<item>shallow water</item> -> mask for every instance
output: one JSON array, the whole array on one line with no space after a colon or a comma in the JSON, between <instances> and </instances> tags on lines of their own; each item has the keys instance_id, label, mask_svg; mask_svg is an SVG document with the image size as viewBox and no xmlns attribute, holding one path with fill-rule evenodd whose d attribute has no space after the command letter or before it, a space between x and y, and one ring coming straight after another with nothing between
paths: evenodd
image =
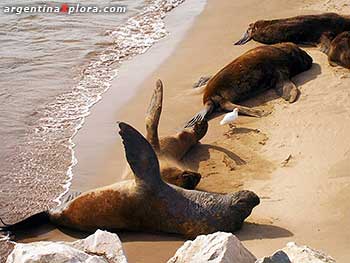
<instances>
[{"instance_id":1,"label":"shallow water","mask_svg":"<svg viewBox=\"0 0 350 263\"><path fill-rule=\"evenodd\" d=\"M122 5L127 7L127 12L123 14L23 14L19 15L0 13L0 40L2 44L0 51L0 134L2 141L0 152L0 164L2 168L0 172L0 216L7 222L13 222L28 215L59 203L61 197L69 188L72 175L71 169L76 162L74 155L72 139L84 122L84 118L89 114L91 106L100 100L101 94L109 88L111 80L117 76L118 68L122 62L147 51L156 41L167 34L163 20L165 13L180 4L182 0L155 1L107 0L98 2L100 6ZM31 1L17 1L15 5L36 4ZM11 5L11 1L2 1L1 7ZM84 5L94 4L93 1L84 1ZM63 0L50 3L60 5ZM70 1L69 5L77 4L77 1Z\"/></svg>"},{"instance_id":2,"label":"shallow water","mask_svg":"<svg viewBox=\"0 0 350 263\"><path fill-rule=\"evenodd\" d=\"M7 223L15 222L31 214L56 205L64 193L68 192L73 175L72 169L76 162L74 150L73 138L84 123L85 117L90 114L91 107L100 100L103 93L111 87L111 80L118 76L119 68L122 62L147 51L154 43L168 34L163 19L166 13L183 2L183 0L113 1L99 1L100 6L123 5L127 7L126 14L76 14L72 15L52 14L33 14L11 15L0 13L0 38L2 45L0 49L0 134L3 143L0 149L0 164L3 168L0 172L0 217ZM11 245L0 240L0 262L5 259ZM51 237L37 237L41 233L35 232L32 237L41 240ZM0 7L10 5L11 1L2 1ZM22 1L15 4L31 3L31 1ZM123 91L117 92L119 96L123 96ZM52 4L59 4L64 2L57 1ZM79 3L72 0L69 4ZM83 2L87 5L94 2Z\"/></svg>"}]
</instances>

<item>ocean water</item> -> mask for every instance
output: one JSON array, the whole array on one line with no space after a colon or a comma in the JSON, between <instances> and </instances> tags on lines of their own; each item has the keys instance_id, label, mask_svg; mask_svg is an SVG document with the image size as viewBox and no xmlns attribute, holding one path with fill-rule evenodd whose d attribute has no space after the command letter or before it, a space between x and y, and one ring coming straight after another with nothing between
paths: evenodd
<instances>
[{"instance_id":1,"label":"ocean water","mask_svg":"<svg viewBox=\"0 0 350 263\"><path fill-rule=\"evenodd\" d=\"M60 203L60 198L68 191L72 175L72 167L77 161L74 155L74 145L72 139L82 125L92 106L101 99L101 95L109 88L111 80L118 76L118 68L123 61L131 59L135 56L145 52L158 40L167 35L163 19L166 13L183 2L183 0L98 0L98 6L124 5L127 9L126 13L110 14L91 13L79 14L3 14L3 7L14 3L9 0L3 0L0 4L0 134L1 141L0 154L0 216L6 223L12 223L29 215ZM78 1L53 1L51 5L67 4L72 5L79 3ZM36 4L36 2L20 0L16 1L16 5ZM83 1L83 5L96 4L96 1Z\"/></svg>"}]
</instances>

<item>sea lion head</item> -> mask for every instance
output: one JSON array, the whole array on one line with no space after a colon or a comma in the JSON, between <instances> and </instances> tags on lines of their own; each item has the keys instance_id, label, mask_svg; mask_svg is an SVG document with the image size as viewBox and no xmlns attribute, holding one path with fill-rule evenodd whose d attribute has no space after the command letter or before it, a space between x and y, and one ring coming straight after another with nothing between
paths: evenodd
<instances>
[{"instance_id":1,"label":"sea lion head","mask_svg":"<svg viewBox=\"0 0 350 263\"><path fill-rule=\"evenodd\" d=\"M293 76L298 74L311 68L312 64L313 61L311 56L309 55L295 44L290 42L285 43L275 44L274 46L278 48L284 52L287 56L287 60L289 61L290 70L290 74Z\"/></svg>"},{"instance_id":2,"label":"sea lion head","mask_svg":"<svg viewBox=\"0 0 350 263\"><path fill-rule=\"evenodd\" d=\"M251 23L251 25L250 23L246 32L245 32L241 39L234 43L234 45L243 45L251 40L253 35L256 30L256 28L255 23Z\"/></svg>"},{"instance_id":3,"label":"sea lion head","mask_svg":"<svg viewBox=\"0 0 350 263\"><path fill-rule=\"evenodd\" d=\"M161 173L166 182L187 189L195 189L195 188L201 179L201 174L198 173L193 171L187 170L183 170L175 166L164 166L166 167L161 167Z\"/></svg>"},{"instance_id":4,"label":"sea lion head","mask_svg":"<svg viewBox=\"0 0 350 263\"><path fill-rule=\"evenodd\" d=\"M241 39L234 43L234 45L243 45L248 42L254 37L255 33L263 28L267 25L267 21L263 20L260 20L253 23L248 24L248 28L244 34Z\"/></svg>"},{"instance_id":5,"label":"sea lion head","mask_svg":"<svg viewBox=\"0 0 350 263\"><path fill-rule=\"evenodd\" d=\"M251 214L253 208L261 203L259 198L254 192L246 190L242 190L232 194L232 199L231 206L235 212L236 211L240 212L238 213L241 217L243 223L243 220Z\"/></svg>"}]
</instances>

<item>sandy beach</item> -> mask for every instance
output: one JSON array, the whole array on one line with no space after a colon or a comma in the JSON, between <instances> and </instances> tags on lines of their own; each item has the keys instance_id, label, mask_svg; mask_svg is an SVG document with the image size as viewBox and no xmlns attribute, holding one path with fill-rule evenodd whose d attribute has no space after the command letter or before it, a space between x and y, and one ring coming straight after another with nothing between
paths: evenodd
<instances>
[{"instance_id":1,"label":"sandy beach","mask_svg":"<svg viewBox=\"0 0 350 263\"><path fill-rule=\"evenodd\" d=\"M219 126L221 114L210 120L208 132L200 144L191 150L183 161L186 166L200 172L203 177L197 189L214 192L232 192L242 189L252 190L260 196L261 204L253 212L237 236L252 253L259 257L267 255L293 241L324 251L340 262L346 262L350 257L350 206L349 202L350 172L350 71L329 66L326 56L315 48L303 48L312 56L314 63L312 68L293 79L302 92L299 98L294 104L289 104L270 91L244 104L272 111L270 115L262 118L240 117L234 126ZM81 191L123 180L123 172L126 166L123 150L115 129L112 134L116 120L122 120L131 124L144 133L144 117L156 80L161 79L164 84L164 103L160 126L160 135L175 134L192 115L202 108L202 96L192 89L193 84L202 76L210 76L244 52L260 44L252 41L243 46L234 46L233 42L241 37L250 22L260 19L268 19L323 12L323 3L315 1L310 5L301 0L296 1L276 0L263 1L253 0L241 1L219 0L208 0L207 5L181 40L162 63L154 62L158 67L152 67L146 79L139 82L136 95L128 94L128 100L121 109L109 104L97 107L105 103L104 99L93 109L84 126L75 139L77 156L79 161L74 173L72 189ZM182 237L169 235L153 235L137 233L119 233L130 263L157 262L166 262L184 241ZM47 233L39 233L32 237L26 237L20 241L72 239L80 236L68 236L58 230L52 230ZM116 80L113 85L137 83L131 79L139 72L128 72L122 80ZM92 142L98 144L107 138L111 143L95 151ZM112 87L105 96L109 98L118 98ZM149 57L142 60L146 68L153 63ZM104 108L107 118L100 118ZM167 39L160 41L159 45L166 45Z\"/></svg>"},{"instance_id":2,"label":"sandy beach","mask_svg":"<svg viewBox=\"0 0 350 263\"><path fill-rule=\"evenodd\" d=\"M247 102L247 105L272 109L272 115L259 119L241 117L234 128L219 126L220 117L212 119L209 124L209 130L201 145L191 151L184 161L191 167L198 170L203 176L198 188L206 191L229 192L244 188L255 191L263 201L253 212L248 222L237 235L250 250L258 256L267 255L291 241L309 245L330 254L339 262L345 262L350 256L350 248L349 205L346 201L350 182L349 173L350 142L346 135L350 133L349 74L347 70L328 66L327 57L315 48L304 48L315 59L312 69L298 76L294 80L301 89L301 96L296 103L290 104L277 97L274 92L264 94L255 100ZM304 1L295 1L292 6L289 1L251 1L242 2L222 1L208 1L208 5L186 37L167 61L144 82L137 97L134 97L117 117L136 125L142 129L143 120L140 116L147 103L156 79L161 78L165 85L164 109L160 125L161 135L172 133L201 108L201 96L191 91L192 84L202 76L211 75L243 52L259 44L252 42L242 47L232 46L233 41L239 38L251 21L321 12L321 8L315 11L304 8ZM133 253L134 243L125 242L125 247L131 262L144 262ZM144 249L152 250L158 246L144 243ZM173 251L179 245L174 241ZM283 162L291 155L289 163Z\"/></svg>"}]
</instances>

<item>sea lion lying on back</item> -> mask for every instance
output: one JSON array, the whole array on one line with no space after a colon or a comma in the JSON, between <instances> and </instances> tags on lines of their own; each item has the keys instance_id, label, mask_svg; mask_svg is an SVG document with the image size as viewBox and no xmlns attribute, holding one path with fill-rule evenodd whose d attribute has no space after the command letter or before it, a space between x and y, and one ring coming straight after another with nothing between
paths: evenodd
<instances>
[{"instance_id":1,"label":"sea lion lying on back","mask_svg":"<svg viewBox=\"0 0 350 263\"><path fill-rule=\"evenodd\" d=\"M182 159L190 149L200 141L205 135L208 128L208 124L206 120L201 121L196 123L193 128L185 129L175 135L158 138L158 127L162 109L163 97L163 85L160 79L158 80L151 99L145 120L146 126L146 138L156 152L159 159L162 179L169 183L188 189L194 189L201 179L201 175L196 172L184 169L180 163Z\"/></svg>"},{"instance_id":2,"label":"sea lion lying on back","mask_svg":"<svg viewBox=\"0 0 350 263\"><path fill-rule=\"evenodd\" d=\"M204 89L203 102L205 108L190 120L185 127L189 127L195 124L197 121L202 120L215 110L218 111L231 111L236 107L240 113L253 116L262 116L262 112L257 110L234 104L253 97L260 93L269 89L275 89L278 94L291 103L295 101L299 93L298 89L290 79L296 75L311 68L312 64L312 59L308 54L293 43L282 43L269 46L261 46L253 49L245 53L223 68L210 79Z\"/></svg>"},{"instance_id":3,"label":"sea lion lying on back","mask_svg":"<svg viewBox=\"0 0 350 263\"><path fill-rule=\"evenodd\" d=\"M320 50L328 55L328 60L330 65L334 66L338 65L350 69L350 33L348 30L337 35L331 32L327 32L322 35L320 41Z\"/></svg>"},{"instance_id":4,"label":"sea lion lying on back","mask_svg":"<svg viewBox=\"0 0 350 263\"><path fill-rule=\"evenodd\" d=\"M237 230L241 227L244 220L250 215L253 208L259 204L259 197L251 191L241 191L230 194L218 194L185 189L165 183L161 178L157 156L152 147L140 133L126 123L119 123L120 133L125 149L126 157L134 176L133 180L125 181L83 193L57 208L34 215L18 223L1 227L2 231L15 231L39 221L41 223L49 221L57 225L84 231L93 231L97 229L176 233L189 237L195 237L201 234L207 234L219 231L232 232Z\"/></svg>"},{"instance_id":5,"label":"sea lion lying on back","mask_svg":"<svg viewBox=\"0 0 350 263\"><path fill-rule=\"evenodd\" d=\"M319 43L320 38L324 32L331 32L336 35L342 32L350 30L350 17L341 15L334 13L326 13L318 15L305 15L282 19L268 20L260 20L250 24L247 31L241 39L234 44L237 45L243 45L252 39L258 42L266 44L272 44L284 42L292 42L296 44L308 44L315 45Z\"/></svg>"}]
</instances>

